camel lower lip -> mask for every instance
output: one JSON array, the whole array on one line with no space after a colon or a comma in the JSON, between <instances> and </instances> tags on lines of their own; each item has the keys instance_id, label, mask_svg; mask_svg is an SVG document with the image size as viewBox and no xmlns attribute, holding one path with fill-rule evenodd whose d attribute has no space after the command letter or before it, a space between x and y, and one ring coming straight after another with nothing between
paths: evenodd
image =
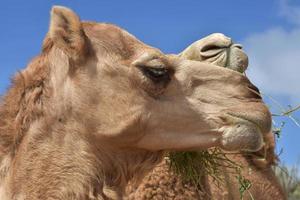
<instances>
[{"instance_id":1,"label":"camel lower lip","mask_svg":"<svg viewBox=\"0 0 300 200\"><path fill-rule=\"evenodd\" d=\"M254 152L258 150L262 147L263 143L263 137L261 132L257 126L250 126L247 124L239 124L232 126L223 128L223 132L222 137L220 142L221 144L222 149L230 151L239 149L240 150L245 151Z\"/></svg>"}]
</instances>

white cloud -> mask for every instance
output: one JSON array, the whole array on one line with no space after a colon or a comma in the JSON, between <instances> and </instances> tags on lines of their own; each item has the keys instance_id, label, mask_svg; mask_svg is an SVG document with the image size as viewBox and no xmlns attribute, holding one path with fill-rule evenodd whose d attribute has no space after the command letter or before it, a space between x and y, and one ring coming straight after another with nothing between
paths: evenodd
<instances>
[{"instance_id":1,"label":"white cloud","mask_svg":"<svg viewBox=\"0 0 300 200\"><path fill-rule=\"evenodd\" d=\"M272 28L261 33L255 33L246 38L243 42L245 49L249 56L250 63L247 73L251 80L264 92L271 95L282 96L289 98L291 104L300 104L300 7L292 7L286 3L288 2L283 0L281 2L281 11L290 20L298 18L299 20L299 25L297 25L291 30L287 31L280 27Z\"/></svg>"}]
</instances>

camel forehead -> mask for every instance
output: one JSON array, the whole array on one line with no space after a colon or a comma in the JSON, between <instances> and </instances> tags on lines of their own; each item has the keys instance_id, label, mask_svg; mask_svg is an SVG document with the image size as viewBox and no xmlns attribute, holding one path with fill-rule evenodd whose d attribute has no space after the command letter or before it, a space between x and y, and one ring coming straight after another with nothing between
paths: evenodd
<instances>
[{"instance_id":1,"label":"camel forehead","mask_svg":"<svg viewBox=\"0 0 300 200\"><path fill-rule=\"evenodd\" d=\"M122 39L123 31L121 28L115 25L111 24L103 23L89 22L85 22L84 21L83 26L86 31L88 29L92 34L92 35L100 40L104 39L117 40L115 39L119 40Z\"/></svg>"},{"instance_id":2,"label":"camel forehead","mask_svg":"<svg viewBox=\"0 0 300 200\"><path fill-rule=\"evenodd\" d=\"M102 23L88 22L84 22L83 25L84 30L88 37L91 39L92 43L95 43L99 45L99 44L105 47L105 49L119 54L125 55L126 57L131 56L138 52L148 49L155 49L138 40L138 39L123 29L117 26L112 24Z\"/></svg>"}]
</instances>

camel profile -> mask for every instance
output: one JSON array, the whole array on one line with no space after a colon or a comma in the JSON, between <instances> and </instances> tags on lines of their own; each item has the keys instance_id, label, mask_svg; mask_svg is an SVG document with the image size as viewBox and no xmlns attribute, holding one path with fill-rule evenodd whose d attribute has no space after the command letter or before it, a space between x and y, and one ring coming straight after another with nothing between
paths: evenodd
<instances>
[{"instance_id":1,"label":"camel profile","mask_svg":"<svg viewBox=\"0 0 300 200\"><path fill-rule=\"evenodd\" d=\"M256 151L262 147L265 135L269 133L271 122L270 114L257 89L246 77L237 72L206 63L199 62L164 54L160 51L143 43L124 30L114 25L94 22L82 22L74 12L67 8L56 6L52 8L49 32L44 41L41 54L31 61L27 67L15 76L11 87L3 98L0 108L0 194L1 200L51 200L78 200L121 199L128 181L140 178L160 162L164 151L169 150L192 150L216 147L232 151Z\"/></svg>"},{"instance_id":2,"label":"camel profile","mask_svg":"<svg viewBox=\"0 0 300 200\"><path fill-rule=\"evenodd\" d=\"M218 185L208 174L201 178L201 188L197 188L194 183L185 180L177 174L173 172L168 163L168 159L165 159L153 169L150 173L145 176L139 184L130 184L127 189L127 195L124 199L132 200L136 199L143 200L162 199L167 200L171 199L190 200L206 200L210 199L215 200L223 199L234 200L240 200L240 195L239 191L240 185L236 176L230 168L220 167L221 172L220 176L224 177L224 183ZM227 157L232 161L242 166L242 175L251 182L251 186L249 190L244 192L243 199L251 199L251 197L255 200L282 200L286 199L286 195L279 183L271 166L276 164L275 146L274 135L271 133L265 135L263 148L256 152L252 153L242 152L235 154L228 154ZM232 43L232 39L220 33L216 33L208 36L195 42L189 46L181 53L178 56L185 59L195 60L203 62L212 63L221 67L229 68L243 73L246 69L248 65L247 55L241 49L241 45ZM240 48L233 48L236 46Z\"/></svg>"}]
</instances>

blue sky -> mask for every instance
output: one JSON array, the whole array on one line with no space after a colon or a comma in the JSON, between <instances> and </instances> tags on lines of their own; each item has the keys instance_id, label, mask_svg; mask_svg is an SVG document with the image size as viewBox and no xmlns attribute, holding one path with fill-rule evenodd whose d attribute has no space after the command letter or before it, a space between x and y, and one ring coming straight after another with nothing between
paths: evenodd
<instances>
[{"instance_id":1,"label":"blue sky","mask_svg":"<svg viewBox=\"0 0 300 200\"><path fill-rule=\"evenodd\" d=\"M114 23L124 28L144 42L160 49L166 53L174 53L179 52L192 42L214 32L221 32L231 37L236 41L243 44L250 60L250 65L247 73L251 80L267 95L271 96L285 108L289 105L295 106L300 105L300 2L295 0L226 0L201 1L197 0L153 0L149 1L131 0L124 1L108 0L83 0L63 1L29 0L25 1L7 0L0 3L0 94L4 94L10 83L10 78L19 70L25 67L29 60L39 53L42 41L48 29L49 19L49 13L52 5L63 5L71 8L77 12L83 20ZM300 157L300 128L288 118L278 118L273 119L278 125L283 121L287 121L281 137L278 141L278 150L283 149L280 159L289 165L295 164ZM265 99L274 113L280 113L279 106L266 97ZM300 111L294 113L294 117L300 119Z\"/></svg>"}]
</instances>

